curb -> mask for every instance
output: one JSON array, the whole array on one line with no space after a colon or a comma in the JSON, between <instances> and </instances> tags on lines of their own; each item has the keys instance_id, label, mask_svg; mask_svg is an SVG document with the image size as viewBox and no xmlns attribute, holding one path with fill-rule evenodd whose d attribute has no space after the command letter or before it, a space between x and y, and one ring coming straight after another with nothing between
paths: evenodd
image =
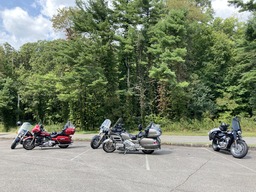
<instances>
[{"instance_id":1,"label":"curb","mask_svg":"<svg viewBox=\"0 0 256 192\"><path fill-rule=\"evenodd\" d=\"M176 146L191 147L211 147L211 144L205 143L177 143L173 142L175 143L169 142L162 142L163 145L171 145Z\"/></svg>"},{"instance_id":2,"label":"curb","mask_svg":"<svg viewBox=\"0 0 256 192\"><path fill-rule=\"evenodd\" d=\"M162 141L161 144L164 145L183 146L181 147L203 147L208 148L212 146L211 143L207 143L203 142L203 143L198 142L198 143L181 142L172 142ZM11 135L5 134L0 134L0 140L12 140L16 137L15 136L11 137L9 136ZM90 142L91 140L91 138L73 138L73 141L83 141ZM250 151L251 150L256 150L256 144L247 144Z\"/></svg>"},{"instance_id":3,"label":"curb","mask_svg":"<svg viewBox=\"0 0 256 192\"><path fill-rule=\"evenodd\" d=\"M196 147L201 148L199 147L211 148L212 146L212 144L210 143L189 143L183 142L185 143L179 142L163 142L165 141L161 142L161 145L171 145L175 146L190 147ZM77 141L85 141L89 142L92 140L89 138L76 138L72 140ZM256 150L256 145L248 145L248 148L251 150Z\"/></svg>"},{"instance_id":4,"label":"curb","mask_svg":"<svg viewBox=\"0 0 256 192\"><path fill-rule=\"evenodd\" d=\"M212 146L212 144L208 144L204 143L201 144L197 143L199 144L193 143L168 143L162 142L163 145L171 145L175 146L190 147L198 147L198 148L202 147L207 148L211 148ZM256 146L254 145L248 145L248 149L251 150L256 150Z\"/></svg>"}]
</instances>

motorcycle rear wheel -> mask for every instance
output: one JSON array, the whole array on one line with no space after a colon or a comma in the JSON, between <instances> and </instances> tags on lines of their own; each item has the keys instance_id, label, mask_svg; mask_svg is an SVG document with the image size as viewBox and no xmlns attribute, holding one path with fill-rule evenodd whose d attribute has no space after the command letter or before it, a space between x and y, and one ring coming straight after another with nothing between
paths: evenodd
<instances>
[{"instance_id":1,"label":"motorcycle rear wheel","mask_svg":"<svg viewBox=\"0 0 256 192\"><path fill-rule=\"evenodd\" d=\"M31 150L35 148L35 144L33 141L32 143L32 139L28 139L24 141L23 144L23 148L25 148L27 150Z\"/></svg>"},{"instance_id":2,"label":"motorcycle rear wheel","mask_svg":"<svg viewBox=\"0 0 256 192\"><path fill-rule=\"evenodd\" d=\"M245 141L241 140L237 140L235 145L235 142L233 142L231 146L230 151L233 156L233 157L238 158L242 158L246 156L248 152L248 147Z\"/></svg>"},{"instance_id":3,"label":"motorcycle rear wheel","mask_svg":"<svg viewBox=\"0 0 256 192\"><path fill-rule=\"evenodd\" d=\"M67 148L69 145L68 144L66 145L61 144L63 145L58 145L60 149L61 148Z\"/></svg>"},{"instance_id":4,"label":"motorcycle rear wheel","mask_svg":"<svg viewBox=\"0 0 256 192\"><path fill-rule=\"evenodd\" d=\"M103 144L103 150L108 153L111 153L115 151L116 149L113 143L111 142L107 142Z\"/></svg>"},{"instance_id":5,"label":"motorcycle rear wheel","mask_svg":"<svg viewBox=\"0 0 256 192\"><path fill-rule=\"evenodd\" d=\"M220 151L220 148L218 147L217 140L215 137L212 141L212 147L214 151Z\"/></svg>"},{"instance_id":6,"label":"motorcycle rear wheel","mask_svg":"<svg viewBox=\"0 0 256 192\"><path fill-rule=\"evenodd\" d=\"M151 154L155 151L153 150L142 150L143 153L147 154Z\"/></svg>"}]
</instances>

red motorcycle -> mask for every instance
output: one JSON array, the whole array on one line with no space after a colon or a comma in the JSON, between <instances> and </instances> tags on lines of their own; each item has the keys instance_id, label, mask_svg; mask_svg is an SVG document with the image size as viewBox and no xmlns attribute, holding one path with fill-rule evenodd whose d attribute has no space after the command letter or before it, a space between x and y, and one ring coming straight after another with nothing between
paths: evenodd
<instances>
[{"instance_id":1,"label":"red motorcycle","mask_svg":"<svg viewBox=\"0 0 256 192\"><path fill-rule=\"evenodd\" d=\"M37 146L42 147L53 147L57 145L61 148L66 148L73 142L72 139L71 135L74 135L75 131L75 129L74 125L70 122L68 121L62 130L63 131L57 132L49 133L46 131L44 129L43 125L39 124L35 125L35 126L32 130L33 135L26 138L23 142L23 147L27 150L31 150Z\"/></svg>"}]
</instances>

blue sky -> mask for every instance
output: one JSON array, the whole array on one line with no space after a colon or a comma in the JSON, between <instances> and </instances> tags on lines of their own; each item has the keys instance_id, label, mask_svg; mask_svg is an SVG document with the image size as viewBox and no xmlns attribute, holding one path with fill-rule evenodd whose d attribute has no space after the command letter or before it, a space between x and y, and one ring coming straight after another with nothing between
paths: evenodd
<instances>
[{"instance_id":1,"label":"blue sky","mask_svg":"<svg viewBox=\"0 0 256 192\"><path fill-rule=\"evenodd\" d=\"M35 0L0 0L0 10L9 9L13 9L15 7L19 7L23 9L25 11L31 14L31 16L35 16L39 14L40 14L40 9L38 4L37 4ZM37 7L38 5L38 8L35 7Z\"/></svg>"},{"instance_id":2,"label":"blue sky","mask_svg":"<svg viewBox=\"0 0 256 192\"><path fill-rule=\"evenodd\" d=\"M57 9L60 8L72 6L75 6L75 0L0 0L0 45L7 42L16 49L18 50L20 46L28 42L35 42L39 40L51 40L65 37L64 34L55 32L52 27L50 19L53 15L57 13ZM238 14L237 10L233 7L227 7L227 0L212 0L212 4L217 16L224 18L235 16L243 20L247 17L248 14Z\"/></svg>"},{"instance_id":3,"label":"blue sky","mask_svg":"<svg viewBox=\"0 0 256 192\"><path fill-rule=\"evenodd\" d=\"M7 42L16 49L19 49L19 47L28 42L35 42L39 40L51 40L65 37L64 34L55 32L52 27L50 19L53 15L57 13L57 9L71 6L75 6L75 0L0 0L0 45Z\"/></svg>"}]
</instances>

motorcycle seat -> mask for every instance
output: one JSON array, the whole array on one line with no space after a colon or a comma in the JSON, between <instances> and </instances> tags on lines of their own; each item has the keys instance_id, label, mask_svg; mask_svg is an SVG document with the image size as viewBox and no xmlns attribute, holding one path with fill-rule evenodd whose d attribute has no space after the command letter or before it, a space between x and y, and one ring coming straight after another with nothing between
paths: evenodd
<instances>
[{"instance_id":1,"label":"motorcycle seat","mask_svg":"<svg viewBox=\"0 0 256 192\"><path fill-rule=\"evenodd\" d=\"M145 133L143 132L139 132L137 136L139 138L145 137Z\"/></svg>"},{"instance_id":2,"label":"motorcycle seat","mask_svg":"<svg viewBox=\"0 0 256 192\"><path fill-rule=\"evenodd\" d=\"M58 133L55 132L50 135L53 139L54 138L60 135L63 135L62 132L56 132Z\"/></svg>"},{"instance_id":3,"label":"motorcycle seat","mask_svg":"<svg viewBox=\"0 0 256 192\"><path fill-rule=\"evenodd\" d=\"M137 135L135 135L129 134L129 136L132 140L136 140L137 139Z\"/></svg>"}]
</instances>

